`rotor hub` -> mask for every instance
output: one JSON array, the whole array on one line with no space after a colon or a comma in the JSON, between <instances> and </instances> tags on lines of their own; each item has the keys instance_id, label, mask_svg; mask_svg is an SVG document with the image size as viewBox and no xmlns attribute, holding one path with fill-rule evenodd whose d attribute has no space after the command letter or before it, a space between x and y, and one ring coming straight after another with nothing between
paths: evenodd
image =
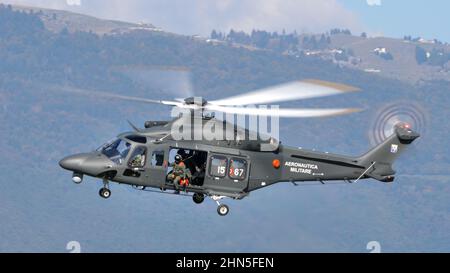
<instances>
[{"instance_id":1,"label":"rotor hub","mask_svg":"<svg viewBox=\"0 0 450 273\"><path fill-rule=\"evenodd\" d=\"M186 98L184 101L186 105L196 105L202 107L204 107L208 102L204 98L196 97L188 97L190 98Z\"/></svg>"}]
</instances>

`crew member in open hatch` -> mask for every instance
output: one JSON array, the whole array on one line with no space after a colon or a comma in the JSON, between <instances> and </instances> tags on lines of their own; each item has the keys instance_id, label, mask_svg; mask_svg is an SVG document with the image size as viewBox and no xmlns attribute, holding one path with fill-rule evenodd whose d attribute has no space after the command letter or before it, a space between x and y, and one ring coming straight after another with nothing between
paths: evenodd
<instances>
[{"instance_id":1,"label":"crew member in open hatch","mask_svg":"<svg viewBox=\"0 0 450 273\"><path fill-rule=\"evenodd\" d=\"M182 160L182 156L178 154L175 157L175 162L172 164L173 168L172 172L168 175L168 179L174 183L175 188L179 193L180 186L184 186L184 187L188 186L191 175L190 171Z\"/></svg>"}]
</instances>

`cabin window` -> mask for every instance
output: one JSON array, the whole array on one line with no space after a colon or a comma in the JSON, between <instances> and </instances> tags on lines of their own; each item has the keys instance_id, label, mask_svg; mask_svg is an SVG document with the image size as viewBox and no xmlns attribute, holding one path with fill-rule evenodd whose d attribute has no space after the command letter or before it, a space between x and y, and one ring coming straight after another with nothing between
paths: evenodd
<instances>
[{"instance_id":1,"label":"cabin window","mask_svg":"<svg viewBox=\"0 0 450 273\"><path fill-rule=\"evenodd\" d=\"M135 148L130 158L128 165L132 168L141 168L145 166L146 156L147 149L143 146L139 146Z\"/></svg>"},{"instance_id":2,"label":"cabin window","mask_svg":"<svg viewBox=\"0 0 450 273\"><path fill-rule=\"evenodd\" d=\"M218 177L222 178L226 176L227 170L227 158L223 156L212 156L210 159L210 165L209 174L214 177Z\"/></svg>"},{"instance_id":3,"label":"cabin window","mask_svg":"<svg viewBox=\"0 0 450 273\"><path fill-rule=\"evenodd\" d=\"M164 151L153 151L152 155L151 164L153 166L163 166L164 162Z\"/></svg>"},{"instance_id":4,"label":"cabin window","mask_svg":"<svg viewBox=\"0 0 450 273\"><path fill-rule=\"evenodd\" d=\"M229 173L229 177L232 179L237 180L243 180L246 178L247 166L247 161L243 159L233 158L230 161Z\"/></svg>"}]
</instances>

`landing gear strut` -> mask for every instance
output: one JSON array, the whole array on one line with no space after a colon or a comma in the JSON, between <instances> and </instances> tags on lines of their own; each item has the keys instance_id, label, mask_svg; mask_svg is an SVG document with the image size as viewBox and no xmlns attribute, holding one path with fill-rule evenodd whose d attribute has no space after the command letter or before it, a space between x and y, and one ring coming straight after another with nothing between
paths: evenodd
<instances>
[{"instance_id":1,"label":"landing gear strut","mask_svg":"<svg viewBox=\"0 0 450 273\"><path fill-rule=\"evenodd\" d=\"M229 207L227 205L223 204L222 204L218 201L226 197L224 196L212 196L211 198L216 202L218 206L217 211L220 216L226 216L229 212Z\"/></svg>"},{"instance_id":2,"label":"landing gear strut","mask_svg":"<svg viewBox=\"0 0 450 273\"><path fill-rule=\"evenodd\" d=\"M104 187L100 189L99 194L102 198L107 199L111 196L111 191L109 189L109 185L108 180L104 179L103 181Z\"/></svg>"},{"instance_id":3,"label":"landing gear strut","mask_svg":"<svg viewBox=\"0 0 450 273\"><path fill-rule=\"evenodd\" d=\"M193 198L194 203L199 204L200 204L204 201L205 197L204 194L200 193L194 193Z\"/></svg>"}]
</instances>

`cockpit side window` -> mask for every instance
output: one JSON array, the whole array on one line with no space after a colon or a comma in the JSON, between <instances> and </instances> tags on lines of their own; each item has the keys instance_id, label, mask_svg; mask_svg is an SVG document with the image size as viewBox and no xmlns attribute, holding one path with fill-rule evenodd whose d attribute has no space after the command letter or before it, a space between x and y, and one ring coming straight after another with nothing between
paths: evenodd
<instances>
[{"instance_id":1,"label":"cockpit side window","mask_svg":"<svg viewBox=\"0 0 450 273\"><path fill-rule=\"evenodd\" d=\"M139 146L135 148L131 155L130 159L128 163L129 167L134 168L141 168L145 166L146 156L147 149L143 146Z\"/></svg>"},{"instance_id":2,"label":"cockpit side window","mask_svg":"<svg viewBox=\"0 0 450 273\"><path fill-rule=\"evenodd\" d=\"M131 144L121 139L118 139L105 145L101 148L100 147L100 152L104 154L106 156L111 160L117 164L122 164L123 160L126 158L130 150L131 146Z\"/></svg>"}]
</instances>

